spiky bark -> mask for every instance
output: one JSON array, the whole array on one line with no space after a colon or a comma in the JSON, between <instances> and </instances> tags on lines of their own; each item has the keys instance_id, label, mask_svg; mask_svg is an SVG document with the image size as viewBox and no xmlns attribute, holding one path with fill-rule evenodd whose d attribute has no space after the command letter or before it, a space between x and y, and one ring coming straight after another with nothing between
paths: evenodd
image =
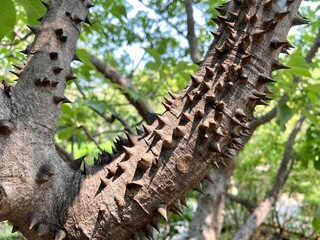
<instances>
[{"instance_id":1,"label":"spiky bark","mask_svg":"<svg viewBox=\"0 0 320 240\"><path fill-rule=\"evenodd\" d=\"M118 145L118 150L111 155L104 153L92 168L84 164L83 170L79 170L82 158L68 166L60 160L54 148L53 136L61 103L69 101L63 95L66 80L73 78L69 69L82 23L86 21L87 11L91 3L85 0L52 0L40 27L32 28L36 34L35 42L27 49L28 59L26 66L20 73L18 84L10 95L1 90L0 159L0 220L9 219L28 239L129 239L151 234L151 226L156 226L156 219L159 215L167 219L167 211L179 212L185 193L192 188L199 189L198 182L207 175L213 164L221 164L222 158L232 158L230 150L241 147L242 143L239 138L247 134L247 123L251 118L254 108L260 104L266 104L268 89L266 85L272 81L271 72L285 67L275 59L280 51L291 46L284 38L292 25L306 21L296 13L301 0L273 1L237 0L227 4L220 10L226 14L219 18L220 26L201 66L181 94L172 94L172 98L164 104L167 110L151 125L144 126L144 133L138 136L129 135L125 146Z\"/></svg>"}]
</instances>

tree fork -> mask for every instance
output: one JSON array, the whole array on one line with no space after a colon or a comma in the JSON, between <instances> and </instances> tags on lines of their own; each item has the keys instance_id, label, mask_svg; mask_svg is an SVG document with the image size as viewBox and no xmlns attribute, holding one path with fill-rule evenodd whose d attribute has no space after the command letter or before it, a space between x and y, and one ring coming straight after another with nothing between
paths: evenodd
<instances>
[{"instance_id":1,"label":"tree fork","mask_svg":"<svg viewBox=\"0 0 320 240\"><path fill-rule=\"evenodd\" d=\"M202 64L182 93L173 96L166 104L167 111L161 115L156 115L156 119L152 125L144 126L145 131L141 136L129 135L127 140L120 140L113 154L103 153L91 169L81 158L69 167L63 163L54 149L53 136L61 104L54 101L59 96L62 100L66 80L70 74L69 64L73 59L76 42L83 22L87 22L87 13L91 3L87 1L71 0L52 0L48 6L48 12L44 17L41 27L31 27L36 35L35 42L24 51L28 56L27 64L20 74L18 83L14 89L10 100L12 104L4 104L4 109L9 108L11 113L6 116L4 110L0 111L1 116L8 117L14 129L8 135L0 135L1 172L0 193L0 220L10 220L28 239L131 239L137 239L150 234L150 226L156 226L155 219L161 216L167 219L167 211L179 212L186 192L192 188L199 189L198 182L207 175L212 166L223 164L222 158L232 158L232 148L239 148L242 144L238 138L246 132L255 106L266 104L267 83L273 82L271 72L284 67L275 58L283 48L291 45L284 39L291 26L304 23L297 11L302 0L286 1L280 6L272 1L232 1L224 5L226 15L219 18L220 26ZM2 90L0 98L7 102ZM83 164L83 170L79 169Z\"/></svg>"}]
</instances>

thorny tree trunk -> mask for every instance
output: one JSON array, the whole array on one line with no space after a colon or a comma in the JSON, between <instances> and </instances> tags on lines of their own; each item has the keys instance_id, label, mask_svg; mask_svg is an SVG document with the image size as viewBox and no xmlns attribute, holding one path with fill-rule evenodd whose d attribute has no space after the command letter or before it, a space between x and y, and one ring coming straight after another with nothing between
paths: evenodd
<instances>
[{"instance_id":1,"label":"thorny tree trunk","mask_svg":"<svg viewBox=\"0 0 320 240\"><path fill-rule=\"evenodd\" d=\"M236 149L233 154L233 159L224 159L228 164L217 169L215 168L211 169L209 175L214 184L206 184L203 188L204 194L199 197L196 213L192 219L189 230L189 236L193 239L208 239L212 240L219 239L223 225L225 209L225 201L227 193L227 186L234 171L236 166L237 157L240 149ZM271 111L247 124L250 128L250 135L242 137L241 140L245 145L249 141L256 128L274 119L277 113L277 107L274 107Z\"/></svg>"},{"instance_id":2,"label":"thorny tree trunk","mask_svg":"<svg viewBox=\"0 0 320 240\"><path fill-rule=\"evenodd\" d=\"M81 159L68 165L59 158L54 146L53 137L61 104L69 101L63 96L66 80L74 79L70 72L70 63L74 58L75 47L83 21L88 22L86 16L91 3L87 0L52 0L48 6L49 11L45 16L40 27L30 27L36 34L35 42L25 50L28 56L25 67L21 69L19 80L11 94L8 88L0 89L0 220L8 220L14 224L14 230L20 230L28 239L139 239L142 234L151 235L151 226L156 227L157 216L167 217L167 209L175 212L180 211L180 199L184 199L185 193L193 187L197 188L199 180L206 176L214 164L221 164L221 158L230 157L230 149L242 147L239 137L248 134L246 122L251 120L253 111L257 104L265 104L268 83L272 81L271 72L285 67L275 59L281 50L291 46L284 38L292 25L305 23L304 19L296 12L302 0L285 0L275 3L271 0L239 0L230 2L220 9L225 15L219 18L221 24L202 64L190 82L180 94L172 94L172 99L165 103L167 110L163 115L157 115L157 120L152 124L144 127L145 132L139 136L129 135L129 146L118 146L118 150L111 155L104 153L92 168L83 163L84 169L80 170Z\"/></svg>"},{"instance_id":3,"label":"thorny tree trunk","mask_svg":"<svg viewBox=\"0 0 320 240\"><path fill-rule=\"evenodd\" d=\"M190 236L197 236L197 239L207 239L214 240L214 236L218 240L223 223L223 216L216 216L216 214L224 214L223 208L226 204L217 202L217 200L225 201L226 188L222 190L221 186L226 186L230 179L229 179L234 169L235 164L230 165L232 166L228 166L228 171L223 170L218 172L213 168L210 172L211 178L218 178L219 180L214 181L214 183L219 182L218 184L212 185L208 184L204 185L203 190L205 194L204 196L200 196L198 203L197 210L194 217L193 216L189 231ZM257 119L249 123L252 134L256 128L270 121L276 117L277 111L277 105L274 108L264 115ZM319 31L310 49L306 55L305 59L307 63L311 63L312 59L316 54L320 46L320 31ZM279 101L282 103L286 103L289 99L286 94L281 97ZM301 78L294 77L294 82L297 83L301 81ZM232 198L232 201L239 200L232 195L228 195L228 198ZM250 136L242 139L246 144L249 140ZM254 206L249 206L250 211L254 211L256 207ZM206 203L211 202L213 206L219 206L219 208L210 206ZM222 219L219 221L215 221L215 219ZM278 172L278 174L282 175L282 172ZM211 226L207 224L211 222ZM244 205L244 202L239 203ZM236 162L236 156L234 160ZM213 233L211 235L208 233Z\"/></svg>"}]
</instances>

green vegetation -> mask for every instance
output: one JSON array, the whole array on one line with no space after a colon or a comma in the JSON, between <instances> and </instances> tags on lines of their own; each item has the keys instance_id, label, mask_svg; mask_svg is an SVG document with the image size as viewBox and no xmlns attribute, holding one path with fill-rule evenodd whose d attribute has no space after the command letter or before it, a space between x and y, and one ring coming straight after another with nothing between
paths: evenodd
<instances>
[{"instance_id":1,"label":"green vegetation","mask_svg":"<svg viewBox=\"0 0 320 240\"><path fill-rule=\"evenodd\" d=\"M78 54L82 62L73 65L77 81L68 84L66 95L74 104L63 106L56 134L56 143L69 152L75 159L86 155L86 159L91 160L99 154L99 148L111 151L114 137L123 134L125 127L119 116L132 130L143 122L143 118L125 96L145 102L156 112L162 112L164 108L161 103L168 91L179 92L189 80L189 75L197 69L197 65L192 63L188 50L186 18L183 1L162 1L158 0L138 1L118 1L96 0L92 15L93 28L85 28L78 46ZM309 239L317 239L320 235L320 113L320 54L315 54L310 64L305 58L320 31L320 4L315 1L310 1L302 6L302 13L312 22L307 26L294 28L289 38L295 49L290 50L290 55L281 54L281 59L292 69L280 71L274 76L277 81L271 88L275 93L269 107L259 108L255 115L258 119L277 105L278 111L276 118L258 128L238 158L237 167L230 181L228 192L255 204L260 202L272 186L280 164L288 137L296 122L302 114L307 117L296 139L292 153L293 165L288 181L281 191L279 199L291 202L281 204L294 207L286 212L277 205L256 234L256 239L273 239L281 233L289 239L299 239L303 236ZM20 52L33 40L25 24L35 24L37 19L43 15L45 9L39 0L0 0L0 77L12 84L16 77L9 72L12 68L11 64L20 64L26 58ZM218 14L214 8L220 5L223 1L194 1L196 29L200 51L203 55L212 37L210 33L216 27L210 19ZM225 218L221 239L229 239L251 213L243 206L227 199ZM193 215L198 194L190 193L189 202L191 207L185 211L182 217L172 216L169 223L164 223L160 239L178 239L178 229L186 231ZM100 73L91 61L91 56L95 56L114 68L134 85L136 90L129 89L111 81ZM10 234L12 230L0 225L0 239L22 239L18 233ZM284 94L288 97L288 101L279 101ZM99 115L104 114L109 121Z\"/></svg>"}]
</instances>

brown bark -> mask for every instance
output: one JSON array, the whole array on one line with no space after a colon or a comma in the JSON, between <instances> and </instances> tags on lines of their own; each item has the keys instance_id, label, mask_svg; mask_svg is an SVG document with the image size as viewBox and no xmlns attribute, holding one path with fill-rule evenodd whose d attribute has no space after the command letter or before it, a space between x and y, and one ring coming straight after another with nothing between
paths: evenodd
<instances>
[{"instance_id":1,"label":"brown bark","mask_svg":"<svg viewBox=\"0 0 320 240\"><path fill-rule=\"evenodd\" d=\"M291 11L284 17L277 14L277 6L263 1L254 1L232 2L226 5L228 11L217 32L217 37L212 43L201 66L185 89L166 103L167 111L161 115L157 115L157 120L151 125L145 126L145 133L140 136L129 135L130 146L117 146L121 151L116 151L111 157L104 153L92 168L83 163L83 170L78 169L83 160L74 161L69 166L60 159L54 148L53 137L61 103L68 101L63 96L66 79L71 79L69 66L72 59L82 23L86 18L90 2L85 0L52 0L49 6L49 11L44 18L41 27L34 29L37 37L28 50L28 61L10 98L0 89L0 160L0 220L8 220L29 239L139 239L139 229L146 235L150 235L150 224L159 216L167 217L167 210L177 211L180 204L179 200L206 175L215 163L222 164L222 158L230 157L233 148L241 147L238 136L244 134L253 111L256 106L264 103L266 84L271 81L271 72L284 67L276 59L287 33L294 22L301 19L297 13L300 0L286 3ZM271 25L266 21L272 16L276 21Z\"/></svg>"},{"instance_id":2,"label":"brown bark","mask_svg":"<svg viewBox=\"0 0 320 240\"><path fill-rule=\"evenodd\" d=\"M215 224L220 224L217 222L211 221L212 225L210 231L207 223L211 216L216 216L216 214L220 214L216 211L222 212L219 207L213 208L205 203L210 202L215 206L224 206L224 203L215 202L218 200L224 201L225 197L226 189L216 188L216 185L212 186L208 184L204 186L204 192L209 193L208 195L199 197L198 205L195 216L192 220L189 232L194 236L198 236L199 239L203 238L204 239L218 239L218 237L212 238L215 236L219 236L220 233L215 231L216 229L220 229L223 227ZM270 121L276 117L278 108L276 105L274 108L264 115L255 120L251 121L249 125L251 129L250 132L253 133L255 129L264 124ZM310 63L317 52L320 46L320 31L319 31L312 45L305 58L306 62ZM225 182L229 182L229 176L231 176L234 169L229 167L229 171L232 172L225 175L226 171L221 171L220 174L222 179L223 177ZM289 97L285 95L278 101L284 104L289 101ZM212 237L206 238L206 232L212 232L212 231L216 233ZM242 139L244 143L248 142L251 136L247 136ZM215 175L216 177L216 172L213 168L210 173L212 179ZM294 77L294 82L297 83L301 81L301 78ZM202 231L201 225L205 226L206 231ZM227 195L233 200L237 199L233 196ZM253 206L249 207L252 211ZM203 202L202 198L207 200ZM213 198L210 200L207 198Z\"/></svg>"}]
</instances>

